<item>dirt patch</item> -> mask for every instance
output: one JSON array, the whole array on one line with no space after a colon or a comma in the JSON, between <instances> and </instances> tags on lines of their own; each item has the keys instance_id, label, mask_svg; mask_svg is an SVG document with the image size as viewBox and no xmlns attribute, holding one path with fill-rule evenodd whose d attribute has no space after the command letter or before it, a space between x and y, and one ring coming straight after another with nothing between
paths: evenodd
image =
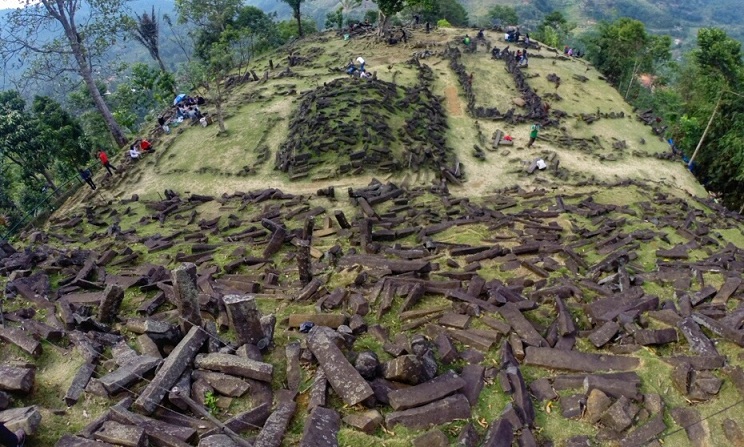
<instances>
[{"instance_id":1,"label":"dirt patch","mask_svg":"<svg viewBox=\"0 0 744 447\"><path fill-rule=\"evenodd\" d=\"M463 114L461 103L458 92L457 88L453 85L448 85L444 90L445 95L448 114L452 116L462 116Z\"/></svg>"}]
</instances>

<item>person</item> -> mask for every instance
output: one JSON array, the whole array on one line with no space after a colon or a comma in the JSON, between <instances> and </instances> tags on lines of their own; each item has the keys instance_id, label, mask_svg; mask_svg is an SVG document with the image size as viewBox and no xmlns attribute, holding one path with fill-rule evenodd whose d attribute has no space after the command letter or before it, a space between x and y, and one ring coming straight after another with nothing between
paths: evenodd
<instances>
[{"instance_id":1,"label":"person","mask_svg":"<svg viewBox=\"0 0 744 447\"><path fill-rule=\"evenodd\" d=\"M130 148L129 154L131 159L134 160L136 160L140 158L140 153L136 145L132 145Z\"/></svg>"},{"instance_id":2,"label":"person","mask_svg":"<svg viewBox=\"0 0 744 447\"><path fill-rule=\"evenodd\" d=\"M400 28L401 36L401 40L405 43L407 43L407 34L402 26Z\"/></svg>"},{"instance_id":3,"label":"person","mask_svg":"<svg viewBox=\"0 0 744 447\"><path fill-rule=\"evenodd\" d=\"M493 47L491 51L492 57L492 58L497 59L498 59L500 54L500 50L496 47Z\"/></svg>"},{"instance_id":4,"label":"person","mask_svg":"<svg viewBox=\"0 0 744 447\"><path fill-rule=\"evenodd\" d=\"M564 55L568 55L568 52L569 48L566 44L564 47Z\"/></svg>"},{"instance_id":5,"label":"person","mask_svg":"<svg viewBox=\"0 0 744 447\"><path fill-rule=\"evenodd\" d=\"M98 154L98 157L104 167L107 169L108 175L112 175L112 171L110 170L118 171L117 168L110 164L107 154L102 150L100 150Z\"/></svg>"},{"instance_id":6,"label":"person","mask_svg":"<svg viewBox=\"0 0 744 447\"><path fill-rule=\"evenodd\" d=\"M516 59L517 63L520 63L522 59L522 54L521 50L517 50L516 55Z\"/></svg>"},{"instance_id":7,"label":"person","mask_svg":"<svg viewBox=\"0 0 744 447\"><path fill-rule=\"evenodd\" d=\"M158 118L158 123L162 129L166 134L170 134L170 129L166 122L166 121L163 115L160 115Z\"/></svg>"},{"instance_id":8,"label":"person","mask_svg":"<svg viewBox=\"0 0 744 447\"><path fill-rule=\"evenodd\" d=\"M414 24L416 25L420 24L419 23L420 18L418 14L415 14L414 17Z\"/></svg>"},{"instance_id":9,"label":"person","mask_svg":"<svg viewBox=\"0 0 744 447\"><path fill-rule=\"evenodd\" d=\"M82 179L90 186L92 190L96 190L97 188L92 178L92 172L87 168L85 169L81 169L80 168L79 173Z\"/></svg>"},{"instance_id":10,"label":"person","mask_svg":"<svg viewBox=\"0 0 744 447\"><path fill-rule=\"evenodd\" d=\"M473 80L474 74L475 73L471 72L468 77L468 81L467 81L469 86L472 87Z\"/></svg>"},{"instance_id":11,"label":"person","mask_svg":"<svg viewBox=\"0 0 744 447\"><path fill-rule=\"evenodd\" d=\"M484 40L485 38L484 33L484 29L480 29L477 35L477 39Z\"/></svg>"},{"instance_id":12,"label":"person","mask_svg":"<svg viewBox=\"0 0 744 447\"><path fill-rule=\"evenodd\" d=\"M568 53L567 53L569 57L572 57L573 55L573 48L569 48L568 51Z\"/></svg>"},{"instance_id":13,"label":"person","mask_svg":"<svg viewBox=\"0 0 744 447\"><path fill-rule=\"evenodd\" d=\"M425 31L428 35L430 32L430 23L428 20L426 23L426 27Z\"/></svg>"},{"instance_id":14,"label":"person","mask_svg":"<svg viewBox=\"0 0 744 447\"><path fill-rule=\"evenodd\" d=\"M26 433L22 428L14 433L9 430L4 424L0 423L0 445L7 447L25 447Z\"/></svg>"},{"instance_id":15,"label":"person","mask_svg":"<svg viewBox=\"0 0 744 447\"><path fill-rule=\"evenodd\" d=\"M152 145L148 140L144 139L143 138L140 142L139 147L141 151L147 153L154 152L154 149L152 149Z\"/></svg>"},{"instance_id":16,"label":"person","mask_svg":"<svg viewBox=\"0 0 744 447\"><path fill-rule=\"evenodd\" d=\"M535 123L531 126L530 131L530 137L527 147L531 147L537 138L540 127L539 123Z\"/></svg>"},{"instance_id":17,"label":"person","mask_svg":"<svg viewBox=\"0 0 744 447\"><path fill-rule=\"evenodd\" d=\"M359 75L361 79L371 78L371 76L368 72L364 71L361 71Z\"/></svg>"},{"instance_id":18,"label":"person","mask_svg":"<svg viewBox=\"0 0 744 447\"><path fill-rule=\"evenodd\" d=\"M526 46L530 45L530 38L529 33L526 33L525 35L524 42Z\"/></svg>"},{"instance_id":19,"label":"person","mask_svg":"<svg viewBox=\"0 0 744 447\"><path fill-rule=\"evenodd\" d=\"M353 61L350 61L349 65L347 66L346 73L349 75L353 75L356 70L356 67Z\"/></svg>"},{"instance_id":20,"label":"person","mask_svg":"<svg viewBox=\"0 0 744 447\"><path fill-rule=\"evenodd\" d=\"M469 46L471 41L470 36L466 34L463 40L464 45Z\"/></svg>"},{"instance_id":21,"label":"person","mask_svg":"<svg viewBox=\"0 0 744 447\"><path fill-rule=\"evenodd\" d=\"M360 67L359 69L360 71L364 71L365 69L365 61L360 55L356 60L359 64L360 62Z\"/></svg>"}]
</instances>

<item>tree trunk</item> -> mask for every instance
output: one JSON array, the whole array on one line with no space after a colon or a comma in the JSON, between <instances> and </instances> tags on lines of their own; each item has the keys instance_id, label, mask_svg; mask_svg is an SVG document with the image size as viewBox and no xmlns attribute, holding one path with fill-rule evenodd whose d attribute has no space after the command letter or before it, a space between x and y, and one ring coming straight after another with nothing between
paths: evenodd
<instances>
[{"instance_id":1,"label":"tree trunk","mask_svg":"<svg viewBox=\"0 0 744 447\"><path fill-rule=\"evenodd\" d=\"M380 11L378 13L378 21L379 25L378 30L378 36L384 36L386 27L387 27L388 18L385 14Z\"/></svg>"},{"instance_id":2,"label":"tree trunk","mask_svg":"<svg viewBox=\"0 0 744 447\"><path fill-rule=\"evenodd\" d=\"M301 19L300 7L298 6L294 12L294 14L298 24L298 31L299 37L303 37L303 33Z\"/></svg>"},{"instance_id":3,"label":"tree trunk","mask_svg":"<svg viewBox=\"0 0 744 447\"><path fill-rule=\"evenodd\" d=\"M220 132L221 133L225 133L226 131L224 120L222 104L223 100L221 90L219 86L219 81L215 81L218 85L216 89L217 93L215 100L215 104Z\"/></svg>"},{"instance_id":4,"label":"tree trunk","mask_svg":"<svg viewBox=\"0 0 744 447\"><path fill-rule=\"evenodd\" d=\"M78 71L85 83L94 102L96 107L101 114L112 136L119 147L125 146L128 141L98 89L94 80L91 67L86 55L86 51L81 41L72 16L67 16L65 12L65 8L60 6L59 10L55 11L48 2L44 2L45 6L49 9L62 26L78 67Z\"/></svg>"},{"instance_id":5,"label":"tree trunk","mask_svg":"<svg viewBox=\"0 0 744 447\"><path fill-rule=\"evenodd\" d=\"M162 72L167 73L168 71L164 63L159 55L159 53L156 57L156 59Z\"/></svg>"},{"instance_id":6,"label":"tree trunk","mask_svg":"<svg viewBox=\"0 0 744 447\"><path fill-rule=\"evenodd\" d=\"M40 173L42 174L46 181L48 185L52 190L55 196L57 197L61 196L61 194L58 190L54 182L53 178L51 174L47 169L43 169Z\"/></svg>"}]
</instances>

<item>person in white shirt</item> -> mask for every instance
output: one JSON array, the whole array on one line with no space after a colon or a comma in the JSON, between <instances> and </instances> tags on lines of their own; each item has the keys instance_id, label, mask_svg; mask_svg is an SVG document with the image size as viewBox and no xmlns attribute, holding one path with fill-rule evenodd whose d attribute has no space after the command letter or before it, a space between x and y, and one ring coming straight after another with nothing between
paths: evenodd
<instances>
[{"instance_id":1,"label":"person in white shirt","mask_svg":"<svg viewBox=\"0 0 744 447\"><path fill-rule=\"evenodd\" d=\"M130 149L129 153L131 158L134 160L138 159L140 157L140 153L136 146L133 145Z\"/></svg>"}]
</instances>

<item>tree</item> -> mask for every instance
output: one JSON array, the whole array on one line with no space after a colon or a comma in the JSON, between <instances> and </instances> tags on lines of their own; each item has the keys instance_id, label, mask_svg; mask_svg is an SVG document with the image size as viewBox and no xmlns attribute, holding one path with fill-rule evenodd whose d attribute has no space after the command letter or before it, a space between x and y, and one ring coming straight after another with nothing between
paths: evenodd
<instances>
[{"instance_id":1,"label":"tree","mask_svg":"<svg viewBox=\"0 0 744 447\"><path fill-rule=\"evenodd\" d=\"M533 37L549 46L556 47L567 41L570 35L571 31L575 28L575 24L569 23L560 11L552 11L545 16L542 22L537 28L536 32Z\"/></svg>"},{"instance_id":2,"label":"tree","mask_svg":"<svg viewBox=\"0 0 744 447\"><path fill-rule=\"evenodd\" d=\"M437 0L438 18L447 20L452 25L458 27L467 26L469 20L467 12L463 6L456 0Z\"/></svg>"},{"instance_id":3,"label":"tree","mask_svg":"<svg viewBox=\"0 0 744 447\"><path fill-rule=\"evenodd\" d=\"M18 102L13 97L5 97L12 101L0 105L0 158L16 165L21 171L22 181L28 185L36 177L40 175L51 189L58 194L50 168L52 161L52 152L43 147L39 138L39 131L36 121L25 111L17 108ZM14 96L21 97L16 91Z\"/></svg>"},{"instance_id":4,"label":"tree","mask_svg":"<svg viewBox=\"0 0 744 447\"><path fill-rule=\"evenodd\" d=\"M676 88L680 93L683 103L679 109L680 118L671 129L671 135L688 158L700 147L691 167L696 176L707 189L721 193L726 206L741 212L744 200L744 97L740 92L744 77L744 68L740 44L719 29L703 28L698 31L698 47L685 59L677 78Z\"/></svg>"},{"instance_id":5,"label":"tree","mask_svg":"<svg viewBox=\"0 0 744 447\"><path fill-rule=\"evenodd\" d=\"M340 30L343 26L343 8L339 7L335 12L328 12L326 15L325 27L328 29L338 28Z\"/></svg>"},{"instance_id":6,"label":"tree","mask_svg":"<svg viewBox=\"0 0 744 447\"><path fill-rule=\"evenodd\" d=\"M727 36L726 32L717 28L701 28L698 32L698 47L694 53L698 64L704 69L711 69L725 78L726 82L734 88L741 74L742 66L742 58L741 43Z\"/></svg>"},{"instance_id":7,"label":"tree","mask_svg":"<svg viewBox=\"0 0 744 447\"><path fill-rule=\"evenodd\" d=\"M153 59L157 61L162 71L167 72L166 67L160 56L159 45L159 25L153 6L150 16L145 11L141 16L135 13L136 20L130 20L129 23L131 35L147 49Z\"/></svg>"},{"instance_id":8,"label":"tree","mask_svg":"<svg viewBox=\"0 0 744 447\"><path fill-rule=\"evenodd\" d=\"M287 20L276 23L276 26L280 42L285 43L295 38L299 35L297 22L293 20ZM306 19L302 19L302 26L305 31L309 33L313 33L317 31L317 26L314 20Z\"/></svg>"},{"instance_id":9,"label":"tree","mask_svg":"<svg viewBox=\"0 0 744 447\"><path fill-rule=\"evenodd\" d=\"M25 7L16 9L9 14L0 34L0 53L6 61L17 57L27 60L35 57L44 70L31 74L53 80L66 73L74 72L82 78L89 91L97 109L102 116L111 135L118 145L122 146L127 143L127 139L101 94L97 89L94 74L95 65L110 46L115 43L119 28L124 22L122 11L126 0L40 0L36 2L27 2ZM58 29L61 34L54 39L42 38L39 30ZM80 17L83 2L87 7L86 17Z\"/></svg>"},{"instance_id":10,"label":"tree","mask_svg":"<svg viewBox=\"0 0 744 447\"><path fill-rule=\"evenodd\" d=\"M86 165L93 149L88 140L79 121L69 113L62 108L61 104L48 97L36 96L33 101L32 108L37 128L37 138L43 150L51 154L60 170L71 174L81 167Z\"/></svg>"},{"instance_id":11,"label":"tree","mask_svg":"<svg viewBox=\"0 0 744 447\"><path fill-rule=\"evenodd\" d=\"M176 9L178 13L179 23L183 24L188 23L195 25L196 29L193 35L195 41L194 52L202 61L208 61L210 57L211 46L219 41L223 32L230 27L237 16L242 5L242 0L176 0Z\"/></svg>"},{"instance_id":12,"label":"tree","mask_svg":"<svg viewBox=\"0 0 744 447\"><path fill-rule=\"evenodd\" d=\"M234 27L239 30L244 31L249 36L251 53L256 54L279 45L280 41L276 24L272 19L275 15L270 16L260 9L254 6L243 6L239 11L234 23Z\"/></svg>"},{"instance_id":13,"label":"tree","mask_svg":"<svg viewBox=\"0 0 744 447\"><path fill-rule=\"evenodd\" d=\"M515 25L519 24L519 18L517 12L515 8L511 6L501 5L495 5L489 10L488 15L491 20L499 24L504 25Z\"/></svg>"},{"instance_id":14,"label":"tree","mask_svg":"<svg viewBox=\"0 0 744 447\"><path fill-rule=\"evenodd\" d=\"M298 34L300 38L304 36L303 31L303 23L301 19L301 5L305 0L280 0L290 6L293 12L293 17L296 21L297 24Z\"/></svg>"},{"instance_id":15,"label":"tree","mask_svg":"<svg viewBox=\"0 0 744 447\"><path fill-rule=\"evenodd\" d=\"M342 14L348 15L353 10L357 8L362 5L362 0L339 0L339 5L342 10Z\"/></svg>"},{"instance_id":16,"label":"tree","mask_svg":"<svg viewBox=\"0 0 744 447\"><path fill-rule=\"evenodd\" d=\"M379 26L379 35L382 35L386 30L390 18L403 10L406 5L406 0L374 0L378 7L380 15Z\"/></svg>"},{"instance_id":17,"label":"tree","mask_svg":"<svg viewBox=\"0 0 744 447\"><path fill-rule=\"evenodd\" d=\"M627 85L634 77L634 73L654 73L656 64L663 63L671 58L670 46L672 39L668 36L653 36L648 34L643 23L637 20L626 18L622 18L612 22L601 22L595 34L587 36L584 41L587 45L587 55L597 68L601 72L616 86Z\"/></svg>"}]
</instances>

